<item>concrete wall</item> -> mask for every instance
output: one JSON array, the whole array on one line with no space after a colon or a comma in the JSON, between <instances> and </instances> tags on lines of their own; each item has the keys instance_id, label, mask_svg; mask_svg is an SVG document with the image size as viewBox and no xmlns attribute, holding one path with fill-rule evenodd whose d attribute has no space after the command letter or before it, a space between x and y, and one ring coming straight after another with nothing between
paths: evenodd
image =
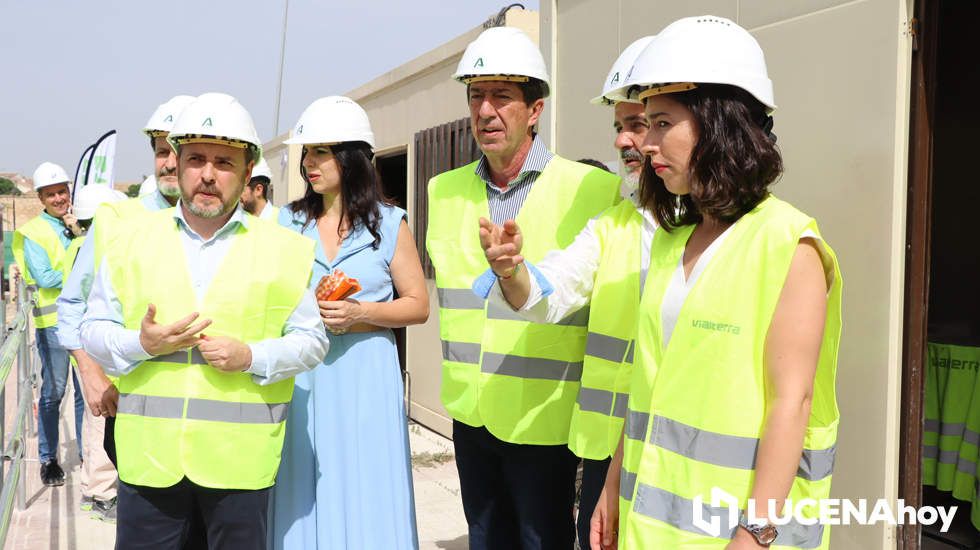
<instances>
[{"instance_id":1,"label":"concrete wall","mask_svg":"<svg viewBox=\"0 0 980 550\"><path fill-rule=\"evenodd\" d=\"M567 157L612 158L611 109L589 105L588 99L598 94L607 71L621 49L640 36L656 33L671 21L684 16L711 14L731 18L754 33L764 49L776 96L775 131L785 158L786 172L773 191L819 220L824 236L838 253L844 277L844 333L840 351L838 389L842 417L833 493L840 498L897 498L907 160L910 42L907 32L908 4L891 0L840 1L692 0L682 3L663 0L542 0L541 42L555 75L549 115L542 124L557 152ZM895 548L893 527L834 527L833 549Z\"/></svg>"}]
</instances>

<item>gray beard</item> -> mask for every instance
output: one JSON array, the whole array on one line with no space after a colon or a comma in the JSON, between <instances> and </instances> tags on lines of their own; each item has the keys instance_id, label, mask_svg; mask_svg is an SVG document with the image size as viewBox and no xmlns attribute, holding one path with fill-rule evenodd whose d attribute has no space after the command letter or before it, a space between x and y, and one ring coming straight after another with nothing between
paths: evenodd
<instances>
[{"instance_id":1,"label":"gray beard","mask_svg":"<svg viewBox=\"0 0 980 550\"><path fill-rule=\"evenodd\" d=\"M191 213L199 217L207 219L211 219L219 217L229 212L230 210L227 204L222 203L220 208L213 210L204 209L198 206L186 197L181 196L183 203Z\"/></svg>"}]
</instances>

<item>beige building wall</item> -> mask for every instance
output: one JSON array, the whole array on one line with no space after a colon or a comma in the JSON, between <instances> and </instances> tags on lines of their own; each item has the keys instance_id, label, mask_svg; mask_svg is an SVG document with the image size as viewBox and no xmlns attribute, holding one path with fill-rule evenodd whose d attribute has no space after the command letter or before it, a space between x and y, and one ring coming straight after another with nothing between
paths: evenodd
<instances>
[{"instance_id":1,"label":"beige building wall","mask_svg":"<svg viewBox=\"0 0 980 550\"><path fill-rule=\"evenodd\" d=\"M588 99L598 94L607 71L621 49L638 37L656 32L670 22L684 16L711 14L731 18L754 33L764 49L776 96L775 130L787 169L773 192L818 219L824 236L838 254L844 278L844 332L840 351L838 393L842 415L834 480L834 496L842 498L897 498L903 299L909 84L911 41L906 31L910 11L905 1L885 0L844 1L702 0L675 2L664 0L542 0L541 37L543 50L555 73L549 117L542 124L557 152L566 157L614 158L611 109L589 105ZM833 527L832 549L895 548L894 527Z\"/></svg>"}]
</instances>

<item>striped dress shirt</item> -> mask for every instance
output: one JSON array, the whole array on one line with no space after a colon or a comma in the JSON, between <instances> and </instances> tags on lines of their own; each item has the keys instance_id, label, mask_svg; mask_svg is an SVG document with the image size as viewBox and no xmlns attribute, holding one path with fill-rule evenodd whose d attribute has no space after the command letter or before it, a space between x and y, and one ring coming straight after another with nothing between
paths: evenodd
<instances>
[{"instance_id":1,"label":"striped dress shirt","mask_svg":"<svg viewBox=\"0 0 980 550\"><path fill-rule=\"evenodd\" d=\"M482 156L475 169L475 173L485 182L487 189L487 195L491 219L494 224L502 224L507 220L516 218L534 183L554 155L544 144L539 136L535 135L532 145L517 177L503 190L493 184L490 174L488 162L485 156Z\"/></svg>"}]
</instances>

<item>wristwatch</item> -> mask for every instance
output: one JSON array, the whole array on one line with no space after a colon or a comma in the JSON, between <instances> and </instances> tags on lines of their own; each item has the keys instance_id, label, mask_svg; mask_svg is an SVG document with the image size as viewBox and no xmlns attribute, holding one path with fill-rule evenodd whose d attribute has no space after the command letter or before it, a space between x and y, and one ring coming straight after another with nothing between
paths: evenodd
<instances>
[{"instance_id":1,"label":"wristwatch","mask_svg":"<svg viewBox=\"0 0 980 550\"><path fill-rule=\"evenodd\" d=\"M739 518L739 526L744 529L752 535L760 545L767 546L774 542L778 535L775 525L767 522L762 524L750 523L744 511L742 511Z\"/></svg>"}]
</instances>

